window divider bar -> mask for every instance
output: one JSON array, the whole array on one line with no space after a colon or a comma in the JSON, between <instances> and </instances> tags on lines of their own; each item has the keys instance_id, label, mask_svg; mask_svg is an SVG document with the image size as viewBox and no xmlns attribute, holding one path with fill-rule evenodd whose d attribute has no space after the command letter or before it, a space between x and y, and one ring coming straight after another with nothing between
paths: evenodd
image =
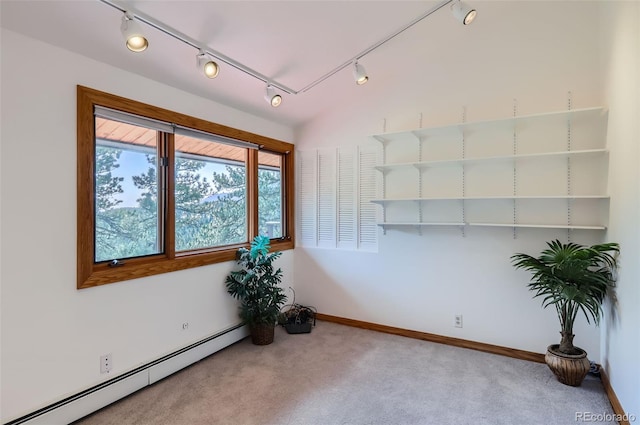
<instances>
[{"instance_id":1,"label":"window divider bar","mask_svg":"<svg viewBox=\"0 0 640 425\"><path fill-rule=\"evenodd\" d=\"M249 213L247 227L249 241L253 240L254 237L258 235L259 228L258 195L258 150L248 150L247 155L246 182L247 186L247 197L246 208Z\"/></svg>"},{"instance_id":2,"label":"window divider bar","mask_svg":"<svg viewBox=\"0 0 640 425\"><path fill-rule=\"evenodd\" d=\"M166 254L169 259L176 259L175 238L175 197L169 195L175 192L175 166L167 166L162 168L164 169L164 190L162 191L165 201L165 214L166 220L164 237ZM175 134L165 134L163 144L164 152L161 154L168 159L168 164L175 164Z\"/></svg>"}]
</instances>

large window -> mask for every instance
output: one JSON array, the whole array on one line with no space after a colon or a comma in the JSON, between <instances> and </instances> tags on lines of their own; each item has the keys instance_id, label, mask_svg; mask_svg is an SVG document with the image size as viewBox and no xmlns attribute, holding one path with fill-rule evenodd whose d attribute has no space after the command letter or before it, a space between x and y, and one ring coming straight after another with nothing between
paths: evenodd
<instances>
[{"instance_id":1,"label":"large window","mask_svg":"<svg viewBox=\"0 0 640 425\"><path fill-rule=\"evenodd\" d=\"M247 244L257 234L269 235L274 249L293 249L293 145L287 143L190 117L79 86L78 91L78 289L235 259L237 248Z\"/></svg>"}]
</instances>

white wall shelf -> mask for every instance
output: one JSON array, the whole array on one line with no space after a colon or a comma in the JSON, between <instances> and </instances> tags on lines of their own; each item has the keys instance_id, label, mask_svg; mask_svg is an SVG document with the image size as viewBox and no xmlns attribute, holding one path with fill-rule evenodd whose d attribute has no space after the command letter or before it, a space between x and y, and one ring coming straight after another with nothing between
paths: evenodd
<instances>
[{"instance_id":1,"label":"white wall shelf","mask_svg":"<svg viewBox=\"0 0 640 425\"><path fill-rule=\"evenodd\" d=\"M470 226L500 227L530 228L546 228L565 229L588 230L606 230L606 226L598 225L588 226L590 225L562 225L540 224L527 224L519 223L515 224L495 223L466 223Z\"/></svg>"},{"instance_id":2,"label":"white wall shelf","mask_svg":"<svg viewBox=\"0 0 640 425\"><path fill-rule=\"evenodd\" d=\"M568 158L573 156L590 155L603 155L609 152L605 149L591 149L589 150L550 152L531 154L500 156L480 158L472 158L445 160L428 161L407 163L402 163L381 165L374 167L379 171L386 172L394 169L405 168L420 168L441 167L470 165L476 163L523 160L530 159L561 158Z\"/></svg>"},{"instance_id":3,"label":"white wall shelf","mask_svg":"<svg viewBox=\"0 0 640 425\"><path fill-rule=\"evenodd\" d=\"M423 222L416 222L412 223L408 222L392 222L388 221L383 223L375 223L384 229L395 227L416 227L420 228L425 227L461 227L466 226L466 223L452 222L448 223L442 222L433 222L429 223Z\"/></svg>"},{"instance_id":4,"label":"white wall shelf","mask_svg":"<svg viewBox=\"0 0 640 425\"><path fill-rule=\"evenodd\" d=\"M506 126L517 129L517 125L525 125L533 121L544 119L552 119L554 118L567 119L578 116L598 117L607 111L602 107L591 107L589 108L575 109L517 116L499 119L470 122L463 122L442 126L417 129L405 131L384 133L373 135L372 137L381 142L391 141L399 136L411 134L419 138L435 134L441 134L454 131L459 133L470 130L481 130L485 127Z\"/></svg>"},{"instance_id":5,"label":"white wall shelf","mask_svg":"<svg viewBox=\"0 0 640 425\"><path fill-rule=\"evenodd\" d=\"M569 92L568 110L517 116L515 100L512 117L487 121L466 122L466 110L463 110L462 122L450 125L372 135L373 139L381 143L383 152L383 163L374 168L381 173L382 197L370 201L382 207L381 221L376 224L385 230L395 227L451 226L465 228L473 226L514 228L514 238L517 228L542 228L574 230L605 230L608 217L608 199L606 181L608 162L608 151L605 146L606 132L606 109L602 107L571 109L571 96Z\"/></svg>"},{"instance_id":6,"label":"white wall shelf","mask_svg":"<svg viewBox=\"0 0 640 425\"><path fill-rule=\"evenodd\" d=\"M449 226L457 227L466 226L495 227L526 228L549 228L562 229L585 230L606 230L606 226L598 225L589 226L587 225L563 225L541 224L533 224L519 223L515 224L511 223L484 223L472 222L468 223L460 222L381 222L376 224L381 227L410 227L419 226L426 227Z\"/></svg>"},{"instance_id":7,"label":"white wall shelf","mask_svg":"<svg viewBox=\"0 0 640 425\"><path fill-rule=\"evenodd\" d=\"M394 202L415 202L438 201L451 201L460 200L464 201L493 200L542 200L563 199L567 200L576 199L609 199L609 196L603 195L570 195L548 196L494 196L472 197L433 197L411 198L398 198L376 199L369 201L381 205Z\"/></svg>"}]
</instances>

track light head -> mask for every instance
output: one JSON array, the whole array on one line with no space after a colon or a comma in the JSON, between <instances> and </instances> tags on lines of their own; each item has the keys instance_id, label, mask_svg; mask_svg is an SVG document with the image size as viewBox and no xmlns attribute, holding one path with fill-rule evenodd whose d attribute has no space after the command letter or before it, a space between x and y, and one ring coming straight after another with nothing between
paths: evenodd
<instances>
[{"instance_id":1,"label":"track light head","mask_svg":"<svg viewBox=\"0 0 640 425\"><path fill-rule=\"evenodd\" d=\"M265 96L265 100L274 108L279 106L282 102L282 97L278 94L276 92L273 86L269 85L267 85Z\"/></svg>"},{"instance_id":2,"label":"track light head","mask_svg":"<svg viewBox=\"0 0 640 425\"><path fill-rule=\"evenodd\" d=\"M461 1L462 0L455 0L451 5L451 10L454 17L458 20L464 25L468 25L472 23L475 19L477 15L477 11Z\"/></svg>"},{"instance_id":3,"label":"track light head","mask_svg":"<svg viewBox=\"0 0 640 425\"><path fill-rule=\"evenodd\" d=\"M362 65L360 65L357 61L355 62L354 63L353 74L357 85L361 85L365 84L368 80L368 77L366 71Z\"/></svg>"},{"instance_id":4,"label":"track light head","mask_svg":"<svg viewBox=\"0 0 640 425\"><path fill-rule=\"evenodd\" d=\"M202 71L205 76L211 79L215 78L219 73L219 66L204 50L200 50L196 57L197 61L197 68Z\"/></svg>"},{"instance_id":5,"label":"track light head","mask_svg":"<svg viewBox=\"0 0 640 425\"><path fill-rule=\"evenodd\" d=\"M148 40L144 36L140 28L140 25L134 20L134 16L130 12L125 12L122 18L121 31L125 39L127 48L133 52L141 52L147 49L148 45Z\"/></svg>"}]
</instances>

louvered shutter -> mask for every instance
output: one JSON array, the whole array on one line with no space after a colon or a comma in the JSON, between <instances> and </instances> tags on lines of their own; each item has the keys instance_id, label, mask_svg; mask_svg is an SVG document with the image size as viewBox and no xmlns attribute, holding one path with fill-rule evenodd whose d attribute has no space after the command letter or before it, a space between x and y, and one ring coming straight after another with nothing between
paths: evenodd
<instances>
[{"instance_id":1,"label":"louvered shutter","mask_svg":"<svg viewBox=\"0 0 640 425\"><path fill-rule=\"evenodd\" d=\"M313 151L298 151L296 155L298 166L297 174L298 182L297 186L298 212L298 243L302 246L316 246L316 241L317 229L316 225L317 215L317 208L316 203L317 199L316 190L317 185L316 181L317 173L317 154L315 150Z\"/></svg>"},{"instance_id":2,"label":"louvered shutter","mask_svg":"<svg viewBox=\"0 0 640 425\"><path fill-rule=\"evenodd\" d=\"M338 204L337 243L337 248L352 249L357 249L357 188L356 179L357 171L356 154L357 150L351 146L346 148L339 148L337 152L338 161L337 174L337 200Z\"/></svg>"},{"instance_id":3,"label":"louvered shutter","mask_svg":"<svg viewBox=\"0 0 640 425\"><path fill-rule=\"evenodd\" d=\"M376 146L358 147L350 147L297 152L298 170L297 176L298 220L298 245L303 246L377 251L377 210L375 205L369 201L378 197L376 188L380 177L373 167L377 164L378 152Z\"/></svg>"},{"instance_id":4,"label":"louvered shutter","mask_svg":"<svg viewBox=\"0 0 640 425\"><path fill-rule=\"evenodd\" d=\"M318 150L317 173L317 224L317 245L320 247L336 247L336 241L336 149L324 149Z\"/></svg>"}]
</instances>

